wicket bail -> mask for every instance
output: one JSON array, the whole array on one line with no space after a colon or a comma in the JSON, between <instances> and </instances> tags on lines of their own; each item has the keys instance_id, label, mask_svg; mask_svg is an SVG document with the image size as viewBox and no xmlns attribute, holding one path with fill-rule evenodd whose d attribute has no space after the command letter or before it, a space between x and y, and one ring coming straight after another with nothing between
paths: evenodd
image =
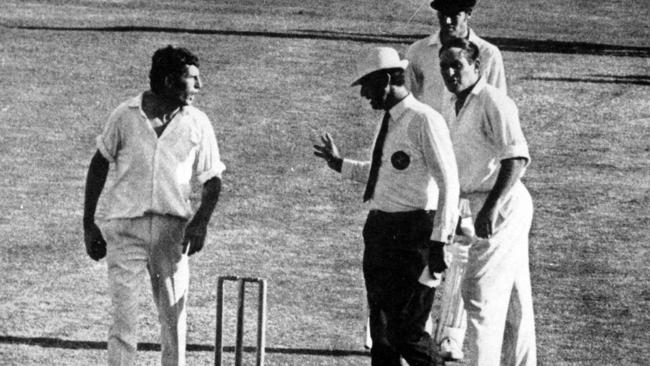
<instances>
[{"instance_id":1,"label":"wicket bail","mask_svg":"<svg viewBox=\"0 0 650 366\"><path fill-rule=\"evenodd\" d=\"M217 291L216 319L215 356L215 366L222 366L223 343L222 345L223 327L223 315L224 303L223 289L225 281L230 281L237 282L238 286L238 300L236 330L235 361L235 366L242 366L243 350L245 290L247 282L258 283L258 310L257 333L256 366L264 366L265 346L266 314L266 280L259 278L232 276L221 276L218 278Z\"/></svg>"}]
</instances>

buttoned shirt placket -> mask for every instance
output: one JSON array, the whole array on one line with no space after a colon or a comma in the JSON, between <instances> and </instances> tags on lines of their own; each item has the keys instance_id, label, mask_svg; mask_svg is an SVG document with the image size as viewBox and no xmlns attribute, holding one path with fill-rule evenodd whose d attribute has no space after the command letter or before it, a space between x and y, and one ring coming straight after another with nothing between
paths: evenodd
<instances>
[{"instance_id":1,"label":"buttoned shirt placket","mask_svg":"<svg viewBox=\"0 0 650 366\"><path fill-rule=\"evenodd\" d=\"M151 180L149 183L149 202L148 207L157 208L159 203L155 198L163 195L160 192L161 183L160 170L161 150L174 145L170 139L174 137L174 131L185 115L185 111L181 109L167 124L167 125L159 137L154 128L154 122L147 117L140 106L139 111L142 118L142 122L146 124L149 132L147 135L147 141L142 142L147 143L153 147L153 151L151 163Z\"/></svg>"},{"instance_id":2,"label":"buttoned shirt placket","mask_svg":"<svg viewBox=\"0 0 650 366\"><path fill-rule=\"evenodd\" d=\"M142 122L146 123L150 132L147 137L147 143L153 142L153 154L151 164L152 171L150 184L149 197L149 207L154 207L154 203L157 193L158 186L156 183L158 180L159 171L158 166L160 151L164 142L170 132L178 121L176 120L183 114L182 110L173 117L159 137L154 129L153 122L145 114L141 107L139 109L140 114L143 119Z\"/></svg>"}]
</instances>

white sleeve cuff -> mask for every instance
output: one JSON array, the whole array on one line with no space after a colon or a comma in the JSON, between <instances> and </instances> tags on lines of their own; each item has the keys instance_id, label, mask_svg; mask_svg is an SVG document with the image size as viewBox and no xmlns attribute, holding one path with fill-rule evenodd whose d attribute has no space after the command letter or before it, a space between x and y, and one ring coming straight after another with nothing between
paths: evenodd
<instances>
[{"instance_id":1,"label":"white sleeve cuff","mask_svg":"<svg viewBox=\"0 0 650 366\"><path fill-rule=\"evenodd\" d=\"M97 148L103 157L109 161L109 163L114 163L115 161L114 157L110 154L105 144L103 139L103 135L99 135L98 137L97 135L96 142Z\"/></svg>"},{"instance_id":2,"label":"white sleeve cuff","mask_svg":"<svg viewBox=\"0 0 650 366\"><path fill-rule=\"evenodd\" d=\"M528 149L527 145L523 144L517 145L511 145L506 147L499 156L499 160L503 160L515 158L522 158L526 159L526 166L530 165L530 158Z\"/></svg>"},{"instance_id":3,"label":"white sleeve cuff","mask_svg":"<svg viewBox=\"0 0 650 366\"><path fill-rule=\"evenodd\" d=\"M434 229L432 232L431 236L431 240L446 243L450 242L452 238L452 231L448 229Z\"/></svg>"},{"instance_id":4,"label":"white sleeve cuff","mask_svg":"<svg viewBox=\"0 0 650 366\"><path fill-rule=\"evenodd\" d=\"M220 161L216 164L216 166L209 170L201 173L197 176L197 178L200 184L204 184L206 182L210 179L217 177L221 178L223 171L227 170L226 169L226 166Z\"/></svg>"},{"instance_id":5,"label":"white sleeve cuff","mask_svg":"<svg viewBox=\"0 0 650 366\"><path fill-rule=\"evenodd\" d=\"M355 161L353 161L349 159L343 159L342 165L341 168L341 174L342 178L349 179L353 179L353 173L355 165Z\"/></svg>"}]
</instances>

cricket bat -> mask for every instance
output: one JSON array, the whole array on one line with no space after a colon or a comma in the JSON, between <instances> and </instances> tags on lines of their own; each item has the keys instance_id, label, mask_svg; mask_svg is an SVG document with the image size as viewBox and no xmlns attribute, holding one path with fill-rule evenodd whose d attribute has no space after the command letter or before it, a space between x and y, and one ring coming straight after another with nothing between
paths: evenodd
<instances>
[{"instance_id":1,"label":"cricket bat","mask_svg":"<svg viewBox=\"0 0 650 366\"><path fill-rule=\"evenodd\" d=\"M456 236L451 244L447 246L450 257L450 265L445 274L445 280L442 285L441 307L434 336L435 343L439 348L438 352L445 360L461 360L464 356L462 349L464 341L466 326L466 314L461 292L461 287L468 260L469 248L475 239L474 224L468 208L468 202L461 202L460 234Z\"/></svg>"}]
</instances>

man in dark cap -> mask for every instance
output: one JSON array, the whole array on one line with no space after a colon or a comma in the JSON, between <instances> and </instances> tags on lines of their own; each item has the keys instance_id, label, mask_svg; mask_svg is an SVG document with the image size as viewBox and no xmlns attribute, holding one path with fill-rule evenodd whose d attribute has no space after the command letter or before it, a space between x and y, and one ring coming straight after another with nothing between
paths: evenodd
<instances>
[{"instance_id":1,"label":"man in dark cap","mask_svg":"<svg viewBox=\"0 0 650 366\"><path fill-rule=\"evenodd\" d=\"M434 0L430 5L436 11L439 24L439 31L426 38L417 41L409 47L405 57L410 62L407 72L407 85L416 98L431 106L447 119L449 113L454 111L450 104L451 94L446 89L439 71L439 51L442 45L452 38L466 38L478 46L480 55L481 72L487 83L506 92L506 81L501 52L497 47L481 38L470 28L469 23L476 0Z\"/></svg>"},{"instance_id":2,"label":"man in dark cap","mask_svg":"<svg viewBox=\"0 0 650 366\"><path fill-rule=\"evenodd\" d=\"M453 104L451 102L453 96L446 88L440 72L440 65L439 52L443 44L454 38L464 38L477 45L479 49L480 69L483 79L489 84L506 92L506 81L502 55L497 47L477 36L474 31L470 28L469 23L476 0L434 0L430 6L436 11L440 29L428 37L417 41L409 47L405 57L410 62L407 71L407 86L417 99L429 105L442 114L446 121L452 120L455 116ZM443 304L457 304L457 309L442 309L450 312L440 319L436 333L441 355L449 360L462 359L463 355L462 349L465 333L465 317L462 301L458 292L444 288L442 293L455 295L455 301L448 299L443 299ZM448 286L454 283L454 279L448 279L442 286ZM471 213L461 211L461 215L471 217ZM459 254L455 249L448 252ZM450 263L458 263L453 258ZM431 314L436 319L438 314Z\"/></svg>"}]
</instances>

